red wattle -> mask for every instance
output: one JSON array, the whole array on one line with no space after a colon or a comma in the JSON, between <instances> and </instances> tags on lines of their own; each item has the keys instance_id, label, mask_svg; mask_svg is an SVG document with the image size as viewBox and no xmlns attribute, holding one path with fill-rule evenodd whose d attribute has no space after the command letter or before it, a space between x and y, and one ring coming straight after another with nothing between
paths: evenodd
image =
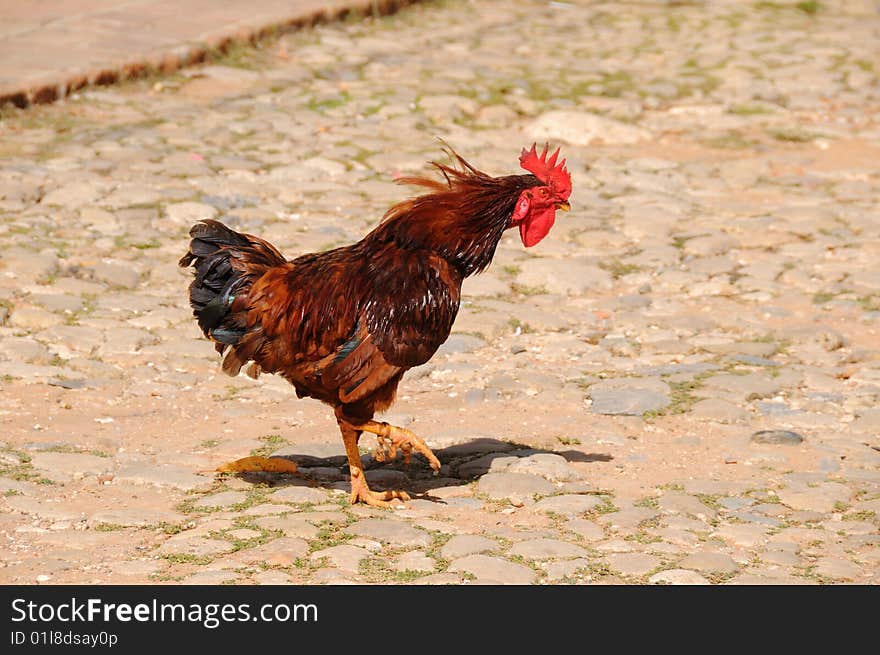
<instances>
[{"instance_id":1,"label":"red wattle","mask_svg":"<svg viewBox=\"0 0 880 655\"><path fill-rule=\"evenodd\" d=\"M549 232L555 221L555 209L552 208L547 211L536 215L532 215L519 224L519 228L522 242L525 247L532 247L541 241Z\"/></svg>"}]
</instances>

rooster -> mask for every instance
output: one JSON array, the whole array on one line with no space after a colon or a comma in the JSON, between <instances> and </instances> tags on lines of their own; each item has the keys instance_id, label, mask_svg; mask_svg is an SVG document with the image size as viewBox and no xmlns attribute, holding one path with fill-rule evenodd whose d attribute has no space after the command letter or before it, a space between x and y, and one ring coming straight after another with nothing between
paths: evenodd
<instances>
[{"instance_id":1,"label":"rooster","mask_svg":"<svg viewBox=\"0 0 880 655\"><path fill-rule=\"evenodd\" d=\"M452 166L431 162L443 178L405 177L397 181L426 188L428 192L393 206L376 228L355 244L289 260L264 239L234 231L216 220L204 220L192 226L190 248L178 264L195 268L188 296L199 326L222 356L222 371L235 377L247 363L252 378L263 372L280 374L294 386L297 396L317 399L333 407L346 451L350 475L350 502L388 508L391 500L409 500L405 491L374 492L367 485L358 448L358 439L365 430L377 436L376 460L383 461L401 451L407 463L413 451L423 454L436 474L441 464L425 442L411 431L374 420L374 415L392 405L399 382L408 369L426 363L449 336L459 308L462 280L487 268L506 229L518 227L523 245L532 248L550 232L558 209L568 211L572 181L558 150L549 157L547 145L539 156L535 144L519 156L525 174L492 177L478 170L449 147Z\"/></svg>"}]
</instances>

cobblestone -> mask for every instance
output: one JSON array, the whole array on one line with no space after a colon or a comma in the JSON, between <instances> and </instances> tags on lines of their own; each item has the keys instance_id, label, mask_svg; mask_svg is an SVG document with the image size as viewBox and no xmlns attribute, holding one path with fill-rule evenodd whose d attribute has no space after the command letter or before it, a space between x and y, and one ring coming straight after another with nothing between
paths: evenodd
<instances>
[{"instance_id":1,"label":"cobblestone","mask_svg":"<svg viewBox=\"0 0 880 655\"><path fill-rule=\"evenodd\" d=\"M773 3L544 3L456 1L412 6L385 20L328 24L291 34L195 67L118 86L71 88L62 103L0 113L0 460L0 567L6 582L101 583L592 583L710 584L877 583L880 393L878 185L880 82L872 64L880 16L846 2L825 1L815 16ZM411 466L365 458L371 483L411 490L415 499L387 512L349 504L344 448L326 406L296 399L288 383L274 376L227 378L191 318L185 292L189 277L177 267L191 221L210 216L270 240L290 257L356 240L411 191L392 184L396 176L423 173L428 160L442 158L437 135L489 174L515 173L519 148L545 138L561 146L573 178L572 208L538 247L525 251L514 234L501 240L491 268L466 282L454 334L429 363L406 374L390 422L408 426L434 448L444 468L436 478L417 456ZM217 465L257 452L291 457L308 477L215 474Z\"/></svg>"}]
</instances>

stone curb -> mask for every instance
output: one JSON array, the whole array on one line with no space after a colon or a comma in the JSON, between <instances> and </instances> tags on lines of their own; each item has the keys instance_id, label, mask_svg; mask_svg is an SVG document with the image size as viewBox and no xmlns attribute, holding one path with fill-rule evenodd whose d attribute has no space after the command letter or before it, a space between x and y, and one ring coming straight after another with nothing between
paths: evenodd
<instances>
[{"instance_id":1,"label":"stone curb","mask_svg":"<svg viewBox=\"0 0 880 655\"><path fill-rule=\"evenodd\" d=\"M352 16L388 15L422 0L337 0L290 7L287 14L248 20L241 20L212 31L201 33L191 41L169 46L165 45L85 69L71 69L40 75L33 75L21 81L0 86L0 109L9 103L20 108L54 102L86 87L108 85L141 78L154 74L168 74L184 67L202 63L227 52L235 45L253 45L271 37L325 23L342 20Z\"/></svg>"}]
</instances>

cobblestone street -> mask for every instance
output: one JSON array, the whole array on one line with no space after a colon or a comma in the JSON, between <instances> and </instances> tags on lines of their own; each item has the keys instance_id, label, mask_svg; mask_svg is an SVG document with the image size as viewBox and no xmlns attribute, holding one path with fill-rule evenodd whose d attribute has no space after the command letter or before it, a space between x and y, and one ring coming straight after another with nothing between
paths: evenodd
<instances>
[{"instance_id":1,"label":"cobblestone street","mask_svg":"<svg viewBox=\"0 0 880 655\"><path fill-rule=\"evenodd\" d=\"M171 75L82 90L55 104L0 112L0 583L53 583L781 584L880 583L880 8L873 1L773 2L541 2L522 0L451 0L410 6L387 18L338 22L299 31ZM414 499L388 511L349 505L345 450L330 407L300 399L281 377L229 378L192 318L186 292L191 273L178 268L192 222L209 217L271 241L288 257L358 241L390 206L416 192L393 181L444 158L438 136L490 175L516 174L521 147L546 141L561 146L573 179L572 206L541 244L526 251L514 229L505 236L488 271L465 281L462 306L452 336L429 363L406 374L387 420L420 434L444 464L436 477L420 455L410 465L364 460L372 487L415 490ZM319 485L286 475L219 476L212 469L242 456L273 453L292 457Z\"/></svg>"}]
</instances>

